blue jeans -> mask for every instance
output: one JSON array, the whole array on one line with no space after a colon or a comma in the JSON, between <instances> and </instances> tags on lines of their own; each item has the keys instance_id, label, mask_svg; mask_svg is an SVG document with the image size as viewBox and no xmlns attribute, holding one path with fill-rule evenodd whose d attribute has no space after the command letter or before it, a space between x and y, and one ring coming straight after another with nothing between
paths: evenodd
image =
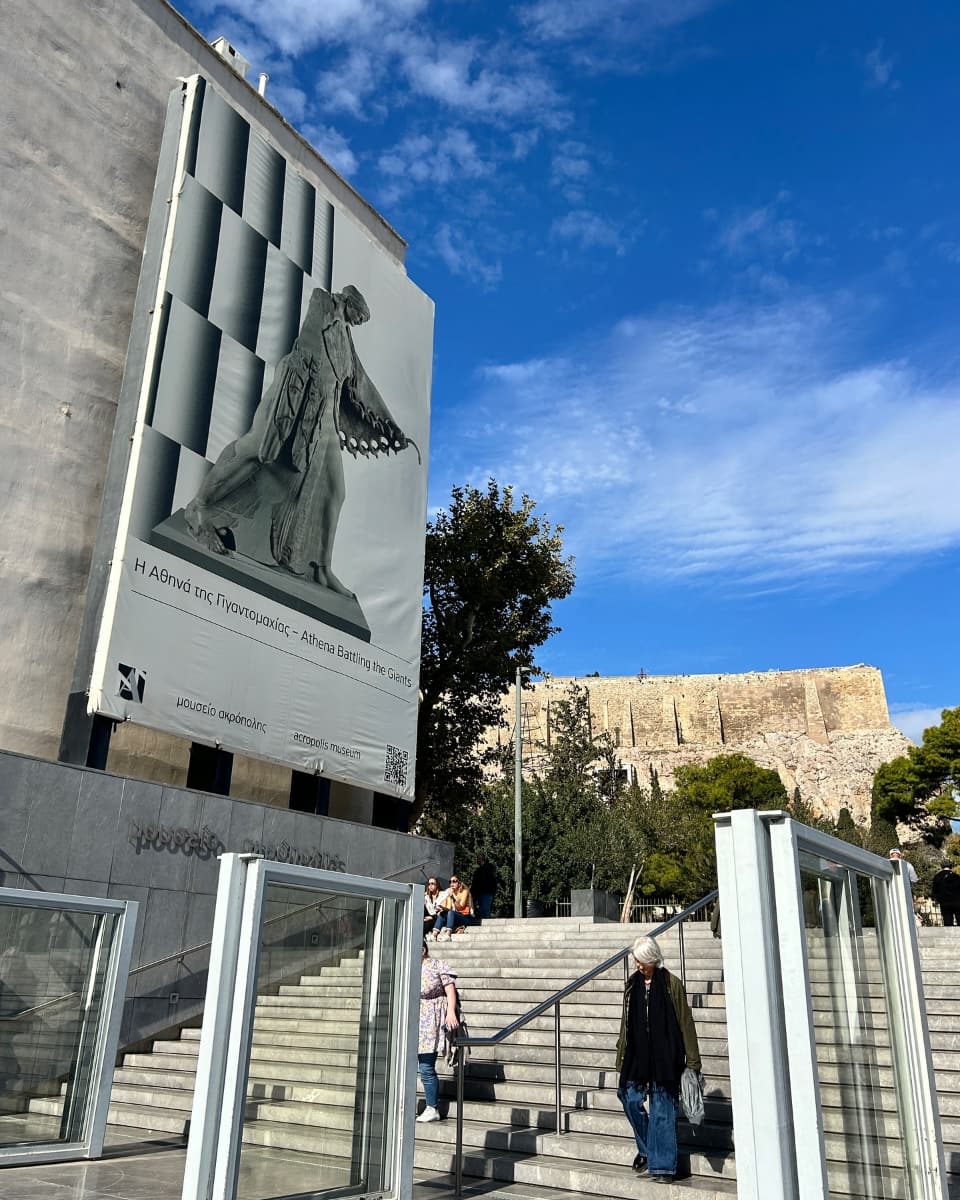
<instances>
[{"instance_id":1,"label":"blue jeans","mask_svg":"<svg viewBox=\"0 0 960 1200\"><path fill-rule=\"evenodd\" d=\"M418 1054L418 1068L424 1092L427 1107L437 1108L439 1093L439 1082L436 1070L437 1052Z\"/></svg>"},{"instance_id":2,"label":"blue jeans","mask_svg":"<svg viewBox=\"0 0 960 1200\"><path fill-rule=\"evenodd\" d=\"M648 1085L630 1081L624 1088L619 1088L617 1094L635 1136L638 1152L647 1157L649 1174L675 1175L677 1168L677 1126L679 1103L679 1095L654 1083L649 1085L649 1115L643 1105L648 1093Z\"/></svg>"},{"instance_id":3,"label":"blue jeans","mask_svg":"<svg viewBox=\"0 0 960 1200\"><path fill-rule=\"evenodd\" d=\"M482 919L489 917L491 913L494 896L492 894L474 895L474 906L476 915Z\"/></svg>"},{"instance_id":4,"label":"blue jeans","mask_svg":"<svg viewBox=\"0 0 960 1200\"><path fill-rule=\"evenodd\" d=\"M468 914L462 914L450 909L438 913L435 923L435 931L439 931L443 928L448 928L451 932L456 928L462 926L468 926L474 924L474 918Z\"/></svg>"}]
</instances>

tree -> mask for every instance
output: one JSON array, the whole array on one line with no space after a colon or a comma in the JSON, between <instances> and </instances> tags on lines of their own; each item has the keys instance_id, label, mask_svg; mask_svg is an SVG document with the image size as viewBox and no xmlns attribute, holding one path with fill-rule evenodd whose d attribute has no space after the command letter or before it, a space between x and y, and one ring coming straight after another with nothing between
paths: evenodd
<instances>
[{"instance_id":1,"label":"tree","mask_svg":"<svg viewBox=\"0 0 960 1200\"><path fill-rule=\"evenodd\" d=\"M789 805L788 810L792 818L797 821L832 836L836 835L837 830L836 823L828 816L816 810L803 799L799 787L795 787L793 797Z\"/></svg>"},{"instance_id":2,"label":"tree","mask_svg":"<svg viewBox=\"0 0 960 1200\"><path fill-rule=\"evenodd\" d=\"M442 835L454 830L462 812L475 810L480 798L481 771L480 742L483 731L502 722L502 701L519 667L525 682L538 671L533 654L556 630L550 604L569 595L574 583L573 561L563 556L560 526L554 527L535 511L535 502L525 495L516 504L513 491L490 480L485 491L470 487L454 487L448 510L440 512L428 526L426 540L417 771L411 825L421 822L421 831Z\"/></svg>"},{"instance_id":3,"label":"tree","mask_svg":"<svg viewBox=\"0 0 960 1200\"><path fill-rule=\"evenodd\" d=\"M690 765L679 768L676 773L673 803L684 817L687 846L681 862L687 884L679 893L686 899L693 899L716 886L716 862L712 814L748 808L763 810L788 808L788 796L776 770L762 768L744 754L729 754L716 757L703 766Z\"/></svg>"},{"instance_id":4,"label":"tree","mask_svg":"<svg viewBox=\"0 0 960 1200\"><path fill-rule=\"evenodd\" d=\"M572 888L617 886L623 873L623 860L616 850L626 846L625 840L612 835L612 815L624 791L612 737L605 732L596 737L591 734L588 690L574 683L551 707L551 742L538 748L537 768L526 773L522 787L523 851L523 894L546 902L568 897ZM511 750L502 754L503 777L484 785L482 804L466 821L458 837L458 863L481 847L498 869L497 912L509 911L512 904L514 845L513 839L514 791Z\"/></svg>"},{"instance_id":5,"label":"tree","mask_svg":"<svg viewBox=\"0 0 960 1200\"><path fill-rule=\"evenodd\" d=\"M746 755L735 753L715 757L703 766L691 765L680 767L675 774L676 791L681 796L706 813L725 812L747 808L764 810L788 807L788 796L776 770L761 767Z\"/></svg>"},{"instance_id":6,"label":"tree","mask_svg":"<svg viewBox=\"0 0 960 1200\"><path fill-rule=\"evenodd\" d=\"M875 773L872 790L872 814L874 819L892 823L921 824L929 811L939 815L949 815L942 801L952 799L952 793L960 781L960 707L942 710L940 724L924 730L921 746L911 746L908 753L881 765Z\"/></svg>"},{"instance_id":7,"label":"tree","mask_svg":"<svg viewBox=\"0 0 960 1200\"><path fill-rule=\"evenodd\" d=\"M863 846L863 837L860 829L856 824L848 808L842 807L837 817L835 832L835 836L839 839L857 846Z\"/></svg>"}]
</instances>

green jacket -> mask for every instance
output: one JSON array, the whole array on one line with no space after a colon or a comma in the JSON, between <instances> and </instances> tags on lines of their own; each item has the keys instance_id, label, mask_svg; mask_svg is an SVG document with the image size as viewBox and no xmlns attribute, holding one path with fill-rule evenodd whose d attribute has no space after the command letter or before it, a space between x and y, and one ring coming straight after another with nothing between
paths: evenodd
<instances>
[{"instance_id":1,"label":"green jacket","mask_svg":"<svg viewBox=\"0 0 960 1200\"><path fill-rule=\"evenodd\" d=\"M698 1072L701 1070L701 1060L695 1023L687 1001L681 980L666 969L661 967L667 987L679 1024L686 1055L686 1066ZM616 1065L618 1073L622 1066L626 1051L627 1031L627 1017L629 998L637 977L635 972L627 982L623 1002L620 1031L618 1039Z\"/></svg>"}]
</instances>

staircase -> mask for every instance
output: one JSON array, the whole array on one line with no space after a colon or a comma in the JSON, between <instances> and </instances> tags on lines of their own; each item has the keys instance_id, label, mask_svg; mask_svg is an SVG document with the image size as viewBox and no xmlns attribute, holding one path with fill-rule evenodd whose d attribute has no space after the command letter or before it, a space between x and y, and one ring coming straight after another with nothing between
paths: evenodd
<instances>
[{"instance_id":1,"label":"staircase","mask_svg":"<svg viewBox=\"0 0 960 1200\"><path fill-rule=\"evenodd\" d=\"M624 972L620 965L581 988L561 1004L562 1134L555 1132L553 1013L537 1018L499 1046L472 1048L465 1081L463 1174L606 1197L728 1197L736 1194L720 943L713 939L705 922L685 926L687 994L696 1021L706 1082L706 1120L699 1129L681 1122L679 1173L691 1176L670 1187L655 1185L630 1169L637 1150L617 1097L616 1046L622 1007ZM431 947L431 954L445 958L456 971L471 1036L491 1035L580 975L634 941L649 926L587 923L574 918L484 922L483 926ZM454 1081L451 1075L441 1086L450 1099L446 1121L417 1127L416 1166L436 1172L451 1172L455 1165ZM668 967L679 975L679 950L676 932L659 939Z\"/></svg>"},{"instance_id":2,"label":"staircase","mask_svg":"<svg viewBox=\"0 0 960 1200\"><path fill-rule=\"evenodd\" d=\"M317 976L304 975L298 984L280 986L275 994L259 995L255 1009L243 1144L323 1155L347 1168L352 1151L361 985L361 956L321 968ZM125 1054L115 1073L108 1115L109 1126L185 1138L191 1113L201 1030L185 1027L177 1038L155 1041L150 1052ZM32 1100L30 1113L59 1117L64 1102L61 1098Z\"/></svg>"},{"instance_id":3,"label":"staircase","mask_svg":"<svg viewBox=\"0 0 960 1200\"><path fill-rule=\"evenodd\" d=\"M513 1192L550 1188L591 1196L718 1200L736 1193L720 943L699 922L685 927L687 992L698 1030L706 1080L706 1122L698 1129L681 1124L681 1170L690 1174L670 1188L654 1186L630 1170L636 1148L616 1096L615 1047L624 981L622 968L613 969L564 1001L561 1007L562 1085L562 1134L555 1132L552 1013L534 1021L498 1047L474 1048L468 1061L464 1117L464 1176L514 1184ZM353 957L257 999L244 1144L325 1155L345 1166L351 1153L362 961ZM547 919L518 922L492 920L430 950L448 960L457 972L471 1035L494 1033L605 958L628 945L645 927ZM859 1145L883 1141L883 1196L905 1196L897 1142L890 1137L895 1098L880 984L868 987L873 1039L867 1062L856 1062L836 1034L837 1015L830 1000L826 969L811 939L810 954L831 1196L860 1197L871 1193L849 1131L850 1105L856 1094L868 1114ZM152 1053L126 1054L116 1073L108 1121L117 1126L183 1136L192 1101L200 1030L186 1028L177 1039L155 1042ZM958 1172L949 1195L960 1193L960 931L928 929L919 932L925 989L948 1165ZM441 1109L449 1119L417 1127L416 1168L433 1175L454 1170L455 1110L453 1077L448 1072L442 1082ZM660 938L669 968L679 973L677 934ZM31 1112L60 1115L60 1098L38 1099L31 1102ZM862 1102L864 1067L871 1091L866 1107Z\"/></svg>"}]
</instances>

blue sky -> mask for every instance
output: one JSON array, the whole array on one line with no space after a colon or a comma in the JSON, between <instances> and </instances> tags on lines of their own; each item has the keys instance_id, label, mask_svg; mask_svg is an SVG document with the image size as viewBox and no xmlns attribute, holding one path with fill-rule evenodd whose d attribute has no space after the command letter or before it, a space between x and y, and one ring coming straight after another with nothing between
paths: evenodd
<instances>
[{"instance_id":1,"label":"blue sky","mask_svg":"<svg viewBox=\"0 0 960 1200\"><path fill-rule=\"evenodd\" d=\"M409 240L408 273L437 303L430 503L442 506L453 484L495 478L529 493L565 532L579 571L576 593L557 610L563 631L543 650L542 665L555 674L706 673L868 663L882 668L893 718L912 737L960 699L956 610L960 593L960 347L957 306L960 277L960 173L957 70L960 8L951 0L911 5L885 0L785 6L754 0L270 0L182 0L178 7L208 39L225 34L269 81L268 98Z\"/></svg>"}]
</instances>

